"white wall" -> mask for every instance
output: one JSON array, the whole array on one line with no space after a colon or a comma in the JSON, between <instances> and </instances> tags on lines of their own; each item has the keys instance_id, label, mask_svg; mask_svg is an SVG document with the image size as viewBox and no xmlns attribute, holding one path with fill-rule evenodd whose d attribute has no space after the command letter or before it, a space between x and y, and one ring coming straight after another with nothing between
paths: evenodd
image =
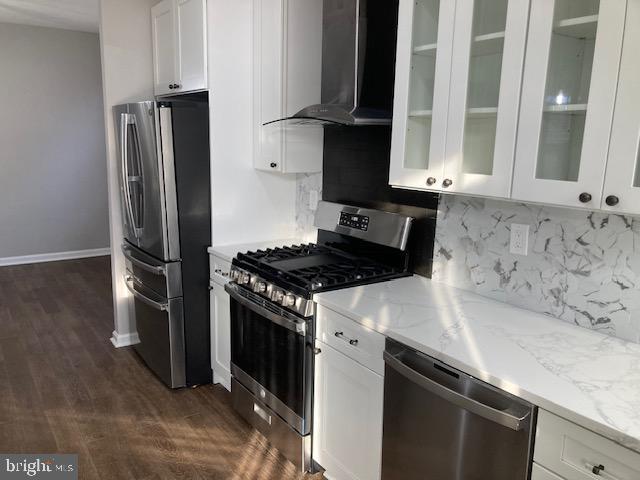
<instances>
[{"instance_id":1,"label":"white wall","mask_svg":"<svg viewBox=\"0 0 640 480\"><path fill-rule=\"evenodd\" d=\"M252 129L252 0L208 0L208 47L210 88L212 177L212 238L214 246L292 237L295 231L296 175L284 175L258 171L253 168Z\"/></svg>"},{"instance_id":2,"label":"white wall","mask_svg":"<svg viewBox=\"0 0 640 480\"><path fill-rule=\"evenodd\" d=\"M104 113L107 142L107 161L109 176L109 197L112 255L112 278L114 297L115 329L112 340L117 347L137 342L136 328L129 314L129 296L123 281L125 266L121 250L122 234L117 171L117 155L112 110L113 105L137 101L153 99L152 38L151 31L150 8L157 0L100 0L100 39L102 58L104 97Z\"/></svg>"},{"instance_id":3,"label":"white wall","mask_svg":"<svg viewBox=\"0 0 640 480\"><path fill-rule=\"evenodd\" d=\"M102 249L109 246L107 191L99 41L96 34L29 26L0 23L0 62L2 74L0 94L0 222L0 264L28 261L36 255L85 250Z\"/></svg>"}]
</instances>

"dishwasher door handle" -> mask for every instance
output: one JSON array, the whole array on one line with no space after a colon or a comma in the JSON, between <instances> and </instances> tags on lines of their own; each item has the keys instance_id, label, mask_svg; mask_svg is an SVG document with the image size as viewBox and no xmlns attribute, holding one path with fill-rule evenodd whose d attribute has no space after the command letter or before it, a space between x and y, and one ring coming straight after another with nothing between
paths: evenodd
<instances>
[{"instance_id":1,"label":"dishwasher door handle","mask_svg":"<svg viewBox=\"0 0 640 480\"><path fill-rule=\"evenodd\" d=\"M521 416L515 415L507 411L499 410L448 388L433 380L421 374L408 366L396 357L385 351L383 355L386 364L391 368L415 384L451 403L491 421L516 431L525 429L527 419L531 416L530 410Z\"/></svg>"}]
</instances>

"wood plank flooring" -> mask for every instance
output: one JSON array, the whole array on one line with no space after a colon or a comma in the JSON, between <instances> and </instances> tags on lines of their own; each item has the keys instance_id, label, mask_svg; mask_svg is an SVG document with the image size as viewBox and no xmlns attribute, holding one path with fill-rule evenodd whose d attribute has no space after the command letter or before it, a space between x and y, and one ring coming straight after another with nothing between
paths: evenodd
<instances>
[{"instance_id":1,"label":"wood plank flooring","mask_svg":"<svg viewBox=\"0 0 640 480\"><path fill-rule=\"evenodd\" d=\"M80 479L120 480L190 479L311 479L319 476L302 476L232 410L228 392L221 387L208 385L194 389L169 390L150 373L131 348L114 349L109 340L113 327L109 257L0 268L0 453L78 453Z\"/></svg>"}]
</instances>

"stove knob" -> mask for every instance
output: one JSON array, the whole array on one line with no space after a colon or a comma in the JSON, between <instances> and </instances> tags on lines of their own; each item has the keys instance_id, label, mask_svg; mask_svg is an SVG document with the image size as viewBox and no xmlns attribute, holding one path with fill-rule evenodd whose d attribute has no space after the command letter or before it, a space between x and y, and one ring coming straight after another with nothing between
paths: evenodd
<instances>
[{"instance_id":1,"label":"stove knob","mask_svg":"<svg viewBox=\"0 0 640 480\"><path fill-rule=\"evenodd\" d=\"M283 299L282 302L283 305L287 306L291 306L295 305L296 301L296 297L292 294L286 294Z\"/></svg>"},{"instance_id":2,"label":"stove knob","mask_svg":"<svg viewBox=\"0 0 640 480\"><path fill-rule=\"evenodd\" d=\"M263 293L266 291L266 283L261 281L260 281L256 283L254 289L256 292Z\"/></svg>"},{"instance_id":3,"label":"stove knob","mask_svg":"<svg viewBox=\"0 0 640 480\"><path fill-rule=\"evenodd\" d=\"M276 290L274 294L272 299L276 302L278 303L282 303L284 295L284 292L280 290Z\"/></svg>"},{"instance_id":4,"label":"stove knob","mask_svg":"<svg viewBox=\"0 0 640 480\"><path fill-rule=\"evenodd\" d=\"M238 279L239 275L239 271L237 270L232 270L230 273L230 278L232 281L236 281Z\"/></svg>"},{"instance_id":5,"label":"stove knob","mask_svg":"<svg viewBox=\"0 0 640 480\"><path fill-rule=\"evenodd\" d=\"M241 284L249 284L251 276L247 273L242 273L240 277L239 282Z\"/></svg>"}]
</instances>

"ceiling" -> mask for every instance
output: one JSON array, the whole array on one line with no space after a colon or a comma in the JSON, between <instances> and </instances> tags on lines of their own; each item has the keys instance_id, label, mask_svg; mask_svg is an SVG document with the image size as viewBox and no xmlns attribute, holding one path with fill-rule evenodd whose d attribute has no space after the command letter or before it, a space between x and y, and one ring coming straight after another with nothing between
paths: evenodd
<instances>
[{"instance_id":1,"label":"ceiling","mask_svg":"<svg viewBox=\"0 0 640 480\"><path fill-rule=\"evenodd\" d=\"M98 32L99 14L99 0L0 0L0 22L31 25L89 32Z\"/></svg>"}]
</instances>

